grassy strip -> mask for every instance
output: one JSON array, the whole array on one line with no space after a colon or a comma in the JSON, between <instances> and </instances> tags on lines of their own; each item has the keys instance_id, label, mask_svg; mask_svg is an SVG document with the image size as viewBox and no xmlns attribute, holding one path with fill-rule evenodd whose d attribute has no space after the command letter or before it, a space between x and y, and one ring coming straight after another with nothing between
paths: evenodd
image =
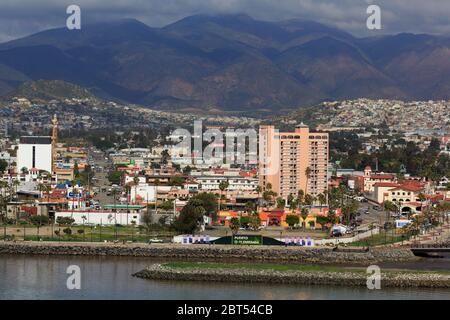
<instances>
[{"instance_id":1,"label":"grassy strip","mask_svg":"<svg viewBox=\"0 0 450 320\"><path fill-rule=\"evenodd\" d=\"M321 272L366 272L365 268L358 268L354 267L350 268L344 267L327 266L317 265L295 265L283 264L247 263L226 263L204 262L169 262L162 265L172 268L186 268L209 269L241 269L264 270L287 271Z\"/></svg>"},{"instance_id":2,"label":"grassy strip","mask_svg":"<svg viewBox=\"0 0 450 320\"><path fill-rule=\"evenodd\" d=\"M368 238L358 241L347 244L350 246L362 247L371 246L376 246L381 245L399 243L403 241L401 240L407 240L406 238L402 238L402 236L400 235L393 235L389 233L387 234L383 233L379 233L381 234L374 235Z\"/></svg>"},{"instance_id":3,"label":"grassy strip","mask_svg":"<svg viewBox=\"0 0 450 320\"><path fill-rule=\"evenodd\" d=\"M261 270L288 271L319 272L329 272L343 273L345 272L362 273L366 274L366 267L346 267L322 265L299 265L279 264L251 263L227 263L205 262L168 262L161 265L171 268L192 269L238 269ZM418 270L394 269L382 269L382 273L393 274L436 274L449 275L450 271L440 270L436 271Z\"/></svg>"}]
</instances>

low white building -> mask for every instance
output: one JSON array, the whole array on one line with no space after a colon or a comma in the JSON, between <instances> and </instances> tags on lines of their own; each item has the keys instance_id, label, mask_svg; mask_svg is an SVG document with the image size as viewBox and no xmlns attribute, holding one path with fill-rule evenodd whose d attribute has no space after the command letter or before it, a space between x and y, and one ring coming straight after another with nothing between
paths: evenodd
<instances>
[{"instance_id":1,"label":"low white building","mask_svg":"<svg viewBox=\"0 0 450 320\"><path fill-rule=\"evenodd\" d=\"M254 178L236 176L232 177L210 176L201 176L199 177L195 177L195 179L198 183L200 185L200 189L209 191L220 190L219 186L222 181L228 181L229 185L227 189L229 191L254 191L258 186L258 179Z\"/></svg>"},{"instance_id":2,"label":"low white building","mask_svg":"<svg viewBox=\"0 0 450 320\"><path fill-rule=\"evenodd\" d=\"M145 184L141 184L136 186L131 186L130 191L130 202L133 203L139 203L143 202L146 203L153 202L155 201L156 193L156 186L152 185Z\"/></svg>"},{"instance_id":3,"label":"low white building","mask_svg":"<svg viewBox=\"0 0 450 320\"><path fill-rule=\"evenodd\" d=\"M0 154L0 160L3 160L7 162L9 166L13 161L14 163L15 159L14 157L11 157L10 153L6 151L1 151Z\"/></svg>"}]
</instances>

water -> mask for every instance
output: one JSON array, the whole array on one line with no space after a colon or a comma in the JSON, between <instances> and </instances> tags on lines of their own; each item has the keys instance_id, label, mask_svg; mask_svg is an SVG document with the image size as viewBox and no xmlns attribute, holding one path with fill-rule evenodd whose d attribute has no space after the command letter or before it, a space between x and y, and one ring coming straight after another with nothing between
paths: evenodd
<instances>
[{"instance_id":1,"label":"water","mask_svg":"<svg viewBox=\"0 0 450 320\"><path fill-rule=\"evenodd\" d=\"M364 288L355 288L324 286L272 285L265 285L226 283L180 282L155 281L136 278L130 275L155 261L144 258L112 257L41 256L0 255L0 299L184 299L198 299L202 300L215 299L225 300L248 299L362 299L450 299L450 290L416 289L396 289L368 290ZM79 265L82 272L82 290L68 290L66 286L67 277L66 270L69 265Z\"/></svg>"}]
</instances>

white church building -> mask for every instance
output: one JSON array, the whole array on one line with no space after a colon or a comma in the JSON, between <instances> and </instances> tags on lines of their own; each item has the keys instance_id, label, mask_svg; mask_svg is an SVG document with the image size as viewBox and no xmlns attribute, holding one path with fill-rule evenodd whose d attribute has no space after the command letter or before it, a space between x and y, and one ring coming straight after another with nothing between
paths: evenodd
<instances>
[{"instance_id":1,"label":"white church building","mask_svg":"<svg viewBox=\"0 0 450 320\"><path fill-rule=\"evenodd\" d=\"M44 170L50 173L52 172L52 138L49 136L24 136L20 138L17 155L17 170L20 172L24 167L28 170L33 169Z\"/></svg>"}]
</instances>

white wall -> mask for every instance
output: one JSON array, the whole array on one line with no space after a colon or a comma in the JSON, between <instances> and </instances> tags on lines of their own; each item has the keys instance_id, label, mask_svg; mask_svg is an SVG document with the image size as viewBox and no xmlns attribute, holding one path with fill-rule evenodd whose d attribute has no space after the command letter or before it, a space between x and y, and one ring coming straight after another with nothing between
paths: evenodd
<instances>
[{"instance_id":1,"label":"white wall","mask_svg":"<svg viewBox=\"0 0 450 320\"><path fill-rule=\"evenodd\" d=\"M134 220L138 226L141 222L140 213L123 213L119 212L115 213L114 212L90 211L89 212L85 211L65 211L63 212L55 212L55 222L58 217L72 217L75 221L74 223L79 225L86 224L96 225L100 224L105 225L113 225L117 224L126 225L131 225ZM85 216L87 220L83 221L82 216Z\"/></svg>"},{"instance_id":2,"label":"white wall","mask_svg":"<svg viewBox=\"0 0 450 320\"><path fill-rule=\"evenodd\" d=\"M379 228L374 228L374 229L361 233L360 233L353 237L348 238L348 237L337 238L325 239L315 240L315 245L324 245L331 244L333 245L350 243L354 242L379 234L380 232Z\"/></svg>"},{"instance_id":3,"label":"white wall","mask_svg":"<svg viewBox=\"0 0 450 320\"><path fill-rule=\"evenodd\" d=\"M155 190L156 186L146 185L139 185L136 187L131 185L130 194L131 201L133 204L136 200L136 196L138 195L142 198L144 202L151 202L155 201Z\"/></svg>"},{"instance_id":4,"label":"white wall","mask_svg":"<svg viewBox=\"0 0 450 320\"><path fill-rule=\"evenodd\" d=\"M17 155L17 169L19 173L24 166L28 169L33 168L32 158L32 154L33 146L35 147L35 167L40 170L44 170L52 173L52 144L19 144Z\"/></svg>"}]
</instances>

